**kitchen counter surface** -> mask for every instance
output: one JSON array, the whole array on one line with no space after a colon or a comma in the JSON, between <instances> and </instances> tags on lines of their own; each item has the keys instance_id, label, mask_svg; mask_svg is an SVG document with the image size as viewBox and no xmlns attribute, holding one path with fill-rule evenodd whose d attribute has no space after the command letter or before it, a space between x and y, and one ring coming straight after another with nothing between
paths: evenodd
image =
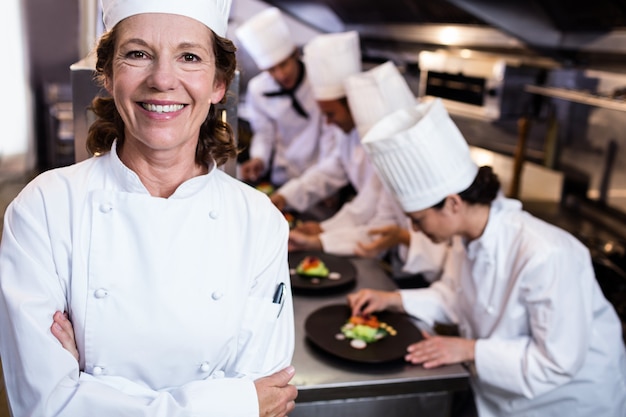
<instances>
[{"instance_id":1,"label":"kitchen counter surface","mask_svg":"<svg viewBox=\"0 0 626 417\"><path fill-rule=\"evenodd\" d=\"M448 409L451 392L467 389L469 374L462 365L453 365L427 370L420 365L411 365L402 361L380 364L370 364L354 363L332 356L320 350L307 340L304 331L305 320L312 312L323 306L346 303L346 294L361 288L371 288L390 290L397 288L395 284L376 260L350 258L357 271L357 281L354 287L329 295L294 295L294 304L296 332L295 352L293 362L297 372L292 382L299 388L296 410L293 416L310 415L332 415L334 409L326 410L327 414L307 414L306 405L315 405L318 413L323 404L327 406L334 401L344 402L359 399L369 401L376 398L380 401L393 397L398 401L397 396L423 396L436 401L424 406L424 412L439 407L445 416ZM419 400L411 400L414 405L419 404Z\"/></svg>"}]
</instances>

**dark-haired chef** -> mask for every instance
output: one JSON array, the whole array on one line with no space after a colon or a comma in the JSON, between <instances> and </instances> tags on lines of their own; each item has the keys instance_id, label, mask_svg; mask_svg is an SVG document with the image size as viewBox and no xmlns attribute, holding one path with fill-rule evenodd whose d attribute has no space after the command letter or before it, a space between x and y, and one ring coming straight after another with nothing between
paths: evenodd
<instances>
[{"instance_id":1,"label":"dark-haired chef","mask_svg":"<svg viewBox=\"0 0 626 417\"><path fill-rule=\"evenodd\" d=\"M426 335L424 340L407 347L406 361L429 368L454 363L466 363L472 372L471 382L479 417L524 416L626 416L626 357L620 322L614 308L605 298L596 280L588 250L570 234L523 211L520 202L501 196L498 178L490 167L479 167L472 161L467 143L439 100L395 112L383 119L368 132L363 142L380 176L412 221L414 230L423 233L435 242L453 241L441 278L428 288L387 292L365 289L347 296L354 314L366 314L386 309L403 311L431 325L435 322L458 324L460 337Z\"/></svg>"},{"instance_id":2,"label":"dark-haired chef","mask_svg":"<svg viewBox=\"0 0 626 417\"><path fill-rule=\"evenodd\" d=\"M358 32L353 31L348 32L319 35L304 46L304 60L308 73L313 95L329 129L333 131L337 146L335 152L297 178L292 179L281 187L270 197L279 209L288 209L304 213L318 202L334 194L345 186L350 184L357 194L370 179L374 171L363 150L346 102L344 83L347 76L361 72L361 55Z\"/></svg>"},{"instance_id":3,"label":"dark-haired chef","mask_svg":"<svg viewBox=\"0 0 626 417\"><path fill-rule=\"evenodd\" d=\"M291 179L300 176L305 170L330 154L334 150L335 139L332 132L324 124L321 112L315 100L308 77L307 70L299 55L299 51L282 13L277 8L271 7L252 17L236 29L236 36L261 71L248 82L245 103L245 116L250 123L253 135L250 140L249 159L241 163L238 176L244 181L255 183L263 179L269 179L274 186L279 186Z\"/></svg>"},{"instance_id":4,"label":"dark-haired chef","mask_svg":"<svg viewBox=\"0 0 626 417\"><path fill-rule=\"evenodd\" d=\"M312 84L320 105L328 120L348 135L338 143L338 153L279 189L271 198L275 203L282 198L289 204L304 210L304 202L309 204L325 192L323 183L332 191L333 180L352 180L358 192L354 199L345 205L332 217L319 223L307 222L290 232L290 249L295 250L317 250L340 255L360 255L359 246L372 240L368 232L372 227L394 225L408 229L408 221L401 208L387 192L375 173L361 143L361 138L376 121L395 110L416 103L415 97L397 67L390 60L365 72L357 71L356 61L361 59L355 32L349 32L344 34L321 35L305 47L305 60L310 69ZM413 248L421 247L421 254L413 257L413 265L429 280L437 278L438 271L447 251L447 244L434 244L424 236L418 234L413 237ZM353 70L348 72L342 62L349 55L353 55ZM357 173L368 172L366 181L359 183ZM339 182L334 187L344 184Z\"/></svg>"}]
</instances>

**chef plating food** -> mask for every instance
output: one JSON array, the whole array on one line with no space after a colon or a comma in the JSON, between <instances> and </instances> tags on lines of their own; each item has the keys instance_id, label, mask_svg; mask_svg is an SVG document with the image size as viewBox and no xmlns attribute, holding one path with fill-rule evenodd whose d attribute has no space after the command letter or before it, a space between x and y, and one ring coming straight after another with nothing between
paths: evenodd
<instances>
[{"instance_id":1,"label":"chef plating food","mask_svg":"<svg viewBox=\"0 0 626 417\"><path fill-rule=\"evenodd\" d=\"M435 322L458 324L460 337L424 335L426 340L407 346L406 361L429 368L464 362L472 372L472 387L479 416L626 416L626 358L620 322L614 309L604 296L596 280L588 250L570 234L523 211L520 202L501 196L498 178L490 167L479 167L472 161L467 143L448 115L441 101L437 100L395 112L375 125L364 139L364 145L380 175L411 220L415 231L420 231L436 242L454 240L454 245L447 258L441 279L428 288L387 292L365 289L347 296L353 314L367 314L387 309L402 310L432 326Z\"/></svg>"}]
</instances>

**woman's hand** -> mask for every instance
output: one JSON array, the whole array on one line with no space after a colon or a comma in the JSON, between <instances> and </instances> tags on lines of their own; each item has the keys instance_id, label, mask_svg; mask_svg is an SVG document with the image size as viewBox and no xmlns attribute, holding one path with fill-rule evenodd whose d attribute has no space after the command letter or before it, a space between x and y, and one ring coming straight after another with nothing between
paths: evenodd
<instances>
[{"instance_id":1,"label":"woman's hand","mask_svg":"<svg viewBox=\"0 0 626 417\"><path fill-rule=\"evenodd\" d=\"M407 349L408 353L405 356L405 360L413 364L422 364L424 368L433 368L444 365L451 364L460 363L474 360L475 340L456 337L431 335L423 331L424 340L411 345Z\"/></svg>"},{"instance_id":2,"label":"woman's hand","mask_svg":"<svg viewBox=\"0 0 626 417\"><path fill-rule=\"evenodd\" d=\"M306 234L294 229L289 234L288 249L289 251L308 250L323 250L321 241L317 235L312 235Z\"/></svg>"},{"instance_id":3,"label":"woman's hand","mask_svg":"<svg viewBox=\"0 0 626 417\"><path fill-rule=\"evenodd\" d=\"M307 221L299 224L292 230L294 230L302 234L316 236L323 232L319 222L311 221Z\"/></svg>"},{"instance_id":4,"label":"woman's hand","mask_svg":"<svg viewBox=\"0 0 626 417\"><path fill-rule=\"evenodd\" d=\"M349 294L347 297L349 305L352 311L352 315L364 315L371 314L375 312L390 309L394 309L399 311L403 311L401 296L398 292L393 292L368 289L362 289L355 293Z\"/></svg>"},{"instance_id":5,"label":"woman's hand","mask_svg":"<svg viewBox=\"0 0 626 417\"><path fill-rule=\"evenodd\" d=\"M367 234L373 237L372 241L368 242L358 242L355 251L355 255L367 258L374 258L384 251L400 244L404 244L408 246L410 242L410 234L408 230L395 225L389 225L381 227L370 229Z\"/></svg>"},{"instance_id":6,"label":"woman's hand","mask_svg":"<svg viewBox=\"0 0 626 417\"><path fill-rule=\"evenodd\" d=\"M51 328L52 334L57 338L64 348L74 356L77 361L79 361L79 353L76 345L73 327L66 312L57 311L53 316L53 322Z\"/></svg>"},{"instance_id":7,"label":"woman's hand","mask_svg":"<svg viewBox=\"0 0 626 417\"><path fill-rule=\"evenodd\" d=\"M254 382L257 394L259 405L260 416L267 417L280 417L287 416L295 407L295 400L297 396L297 387L288 384L296 372L292 365L271 375L259 379Z\"/></svg>"},{"instance_id":8,"label":"woman's hand","mask_svg":"<svg viewBox=\"0 0 626 417\"><path fill-rule=\"evenodd\" d=\"M282 212L285 208L287 204L287 202L284 196L275 192L270 195L270 199L275 206Z\"/></svg>"}]
</instances>

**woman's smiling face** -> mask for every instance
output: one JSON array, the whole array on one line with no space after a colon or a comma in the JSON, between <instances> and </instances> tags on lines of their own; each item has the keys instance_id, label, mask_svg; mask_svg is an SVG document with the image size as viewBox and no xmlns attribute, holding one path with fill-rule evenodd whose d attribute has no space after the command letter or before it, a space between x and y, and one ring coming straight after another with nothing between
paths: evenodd
<instances>
[{"instance_id":1,"label":"woman's smiling face","mask_svg":"<svg viewBox=\"0 0 626 417\"><path fill-rule=\"evenodd\" d=\"M105 86L114 99L118 110L125 124L125 141L136 141L135 146L151 151L187 150L196 148L200 127L206 118L211 105L220 101L225 93L225 85L215 80L216 69L213 48L213 34L209 28L192 18L169 14L150 13L132 16L120 22L112 73L105 81Z\"/></svg>"}]
</instances>

